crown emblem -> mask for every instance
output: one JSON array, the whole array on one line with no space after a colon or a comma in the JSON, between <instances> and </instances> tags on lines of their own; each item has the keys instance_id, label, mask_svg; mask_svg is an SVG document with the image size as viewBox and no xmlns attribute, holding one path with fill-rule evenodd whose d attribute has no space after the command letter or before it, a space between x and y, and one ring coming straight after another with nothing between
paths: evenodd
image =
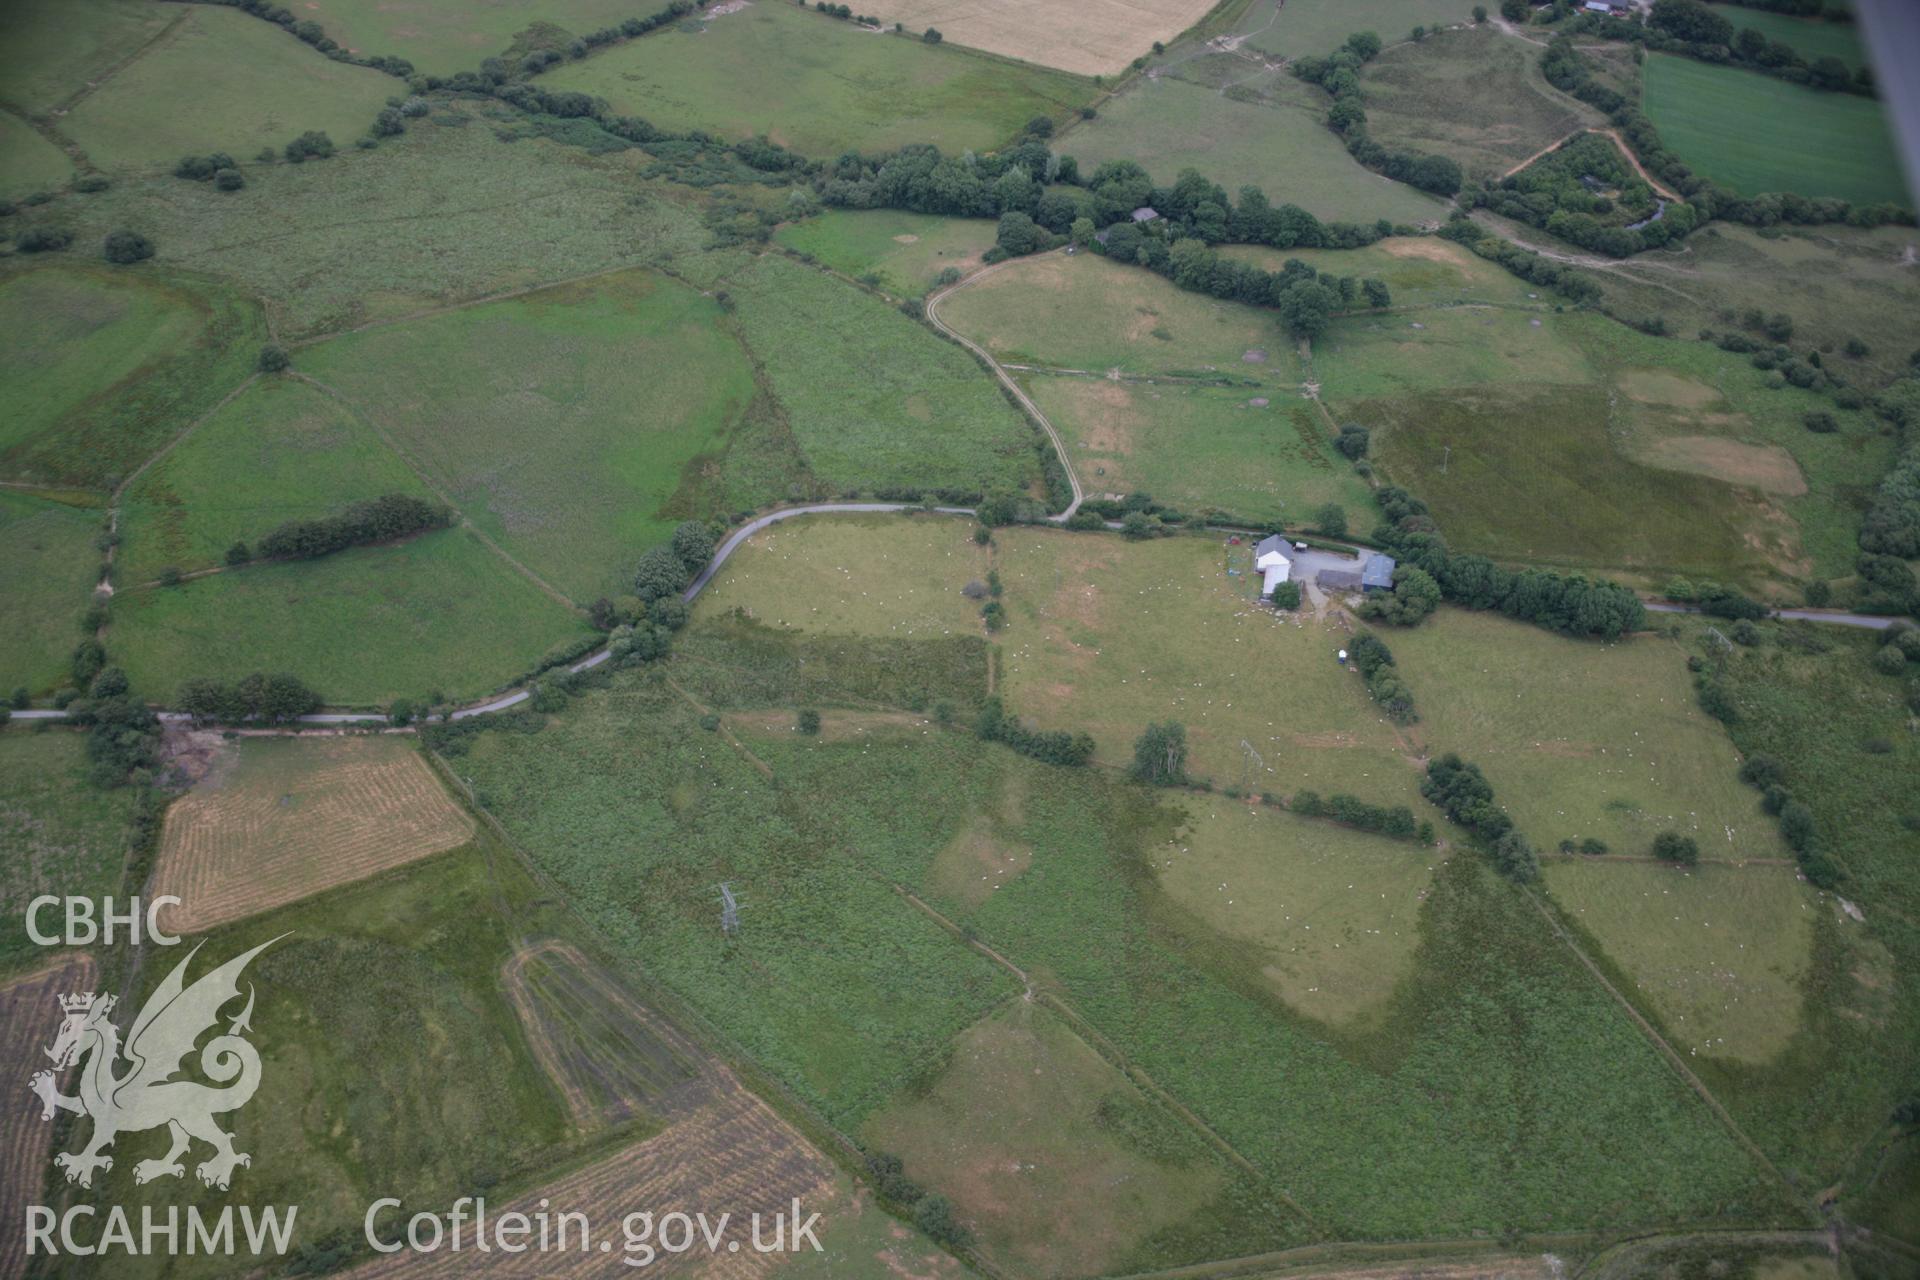
<instances>
[{"instance_id":1,"label":"crown emblem","mask_svg":"<svg viewBox=\"0 0 1920 1280\"><path fill-rule=\"evenodd\" d=\"M58 997L63 1012L70 1014L86 1013L92 1011L97 1000L103 1013L110 1010L113 1003L113 997L109 996L102 997L91 991Z\"/></svg>"}]
</instances>

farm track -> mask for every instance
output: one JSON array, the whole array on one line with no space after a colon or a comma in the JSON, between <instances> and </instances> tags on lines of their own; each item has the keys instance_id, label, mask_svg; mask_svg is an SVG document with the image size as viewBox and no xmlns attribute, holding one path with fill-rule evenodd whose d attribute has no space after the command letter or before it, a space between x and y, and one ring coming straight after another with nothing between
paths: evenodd
<instances>
[{"instance_id":1,"label":"farm track","mask_svg":"<svg viewBox=\"0 0 1920 1280\"><path fill-rule=\"evenodd\" d=\"M1608 137L1623 157L1641 178L1659 195L1671 201L1681 202L1684 198L1667 187L1647 171L1616 129L1583 127L1573 131L1559 140L1543 148L1503 173L1501 178L1510 177L1542 157L1559 149L1575 138L1584 134L1596 134Z\"/></svg>"}]
</instances>

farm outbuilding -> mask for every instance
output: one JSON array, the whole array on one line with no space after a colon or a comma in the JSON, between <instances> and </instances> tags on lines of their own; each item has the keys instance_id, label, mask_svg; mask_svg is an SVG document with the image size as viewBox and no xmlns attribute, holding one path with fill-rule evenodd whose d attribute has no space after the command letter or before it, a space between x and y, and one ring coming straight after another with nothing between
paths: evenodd
<instances>
[{"instance_id":1,"label":"farm outbuilding","mask_svg":"<svg viewBox=\"0 0 1920 1280\"><path fill-rule=\"evenodd\" d=\"M1361 571L1338 569L1322 569L1318 574L1316 580L1318 586L1327 591L1341 591L1348 592L1361 589Z\"/></svg>"},{"instance_id":2,"label":"farm outbuilding","mask_svg":"<svg viewBox=\"0 0 1920 1280\"><path fill-rule=\"evenodd\" d=\"M1132 211L1131 218L1134 223L1146 223L1158 219L1160 215L1155 209L1149 206L1143 206Z\"/></svg>"},{"instance_id":3,"label":"farm outbuilding","mask_svg":"<svg viewBox=\"0 0 1920 1280\"><path fill-rule=\"evenodd\" d=\"M1255 548L1255 567L1262 575L1262 595L1269 595L1277 585L1291 579L1293 552L1286 540L1278 535L1272 535L1258 543Z\"/></svg>"},{"instance_id":4,"label":"farm outbuilding","mask_svg":"<svg viewBox=\"0 0 1920 1280\"><path fill-rule=\"evenodd\" d=\"M1393 579L1396 563L1393 557L1378 552L1369 556L1363 565L1360 576L1360 584L1363 590L1369 591L1390 589L1393 584Z\"/></svg>"}]
</instances>

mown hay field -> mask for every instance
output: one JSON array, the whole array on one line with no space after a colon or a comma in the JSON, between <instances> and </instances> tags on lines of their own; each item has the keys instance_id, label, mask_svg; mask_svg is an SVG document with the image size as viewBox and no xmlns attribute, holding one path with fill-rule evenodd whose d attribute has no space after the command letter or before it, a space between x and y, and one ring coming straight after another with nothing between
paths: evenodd
<instances>
[{"instance_id":1,"label":"mown hay field","mask_svg":"<svg viewBox=\"0 0 1920 1280\"><path fill-rule=\"evenodd\" d=\"M1325 122L1327 95L1281 70L1262 70L1260 62L1216 54L1155 75L1138 77L1099 107L1098 117L1066 129L1055 148L1077 158L1085 174L1109 160L1135 160L1158 182L1169 185L1189 166L1232 193L1249 184L1261 188L1275 204L1294 203L1323 219L1368 222L1381 218L1412 223L1443 220L1446 206L1411 187L1370 172L1353 160Z\"/></svg>"},{"instance_id":2,"label":"mown hay field","mask_svg":"<svg viewBox=\"0 0 1920 1280\"><path fill-rule=\"evenodd\" d=\"M1121 1074L1046 1006L1023 1001L1010 1004L956 1037L939 1069L868 1119L859 1136L871 1148L901 1157L907 1176L948 1197L990 1257L1017 1275L1066 1277L1107 1274L1154 1234L1191 1217L1224 1188L1230 1169L1196 1132ZM1073 1213L1074 1231L1060 1231L1061 1213Z\"/></svg>"},{"instance_id":3,"label":"mown hay field","mask_svg":"<svg viewBox=\"0 0 1920 1280\"><path fill-rule=\"evenodd\" d=\"M812 480L826 494L909 488L974 493L996 489L1025 490L1039 478L1038 434L970 355L877 299L827 274L777 255L765 255L726 281L744 341L770 380L776 413Z\"/></svg>"},{"instance_id":4,"label":"mown hay field","mask_svg":"<svg viewBox=\"0 0 1920 1280\"><path fill-rule=\"evenodd\" d=\"M1015 261L962 286L939 304L939 318L1007 363L1139 376L1175 374L1296 386L1303 376L1293 345L1272 312L1184 291L1158 275L1092 254L1050 254Z\"/></svg>"},{"instance_id":5,"label":"mown hay field","mask_svg":"<svg viewBox=\"0 0 1920 1280\"><path fill-rule=\"evenodd\" d=\"M168 810L156 865L155 892L180 898L162 916L172 932L197 933L463 845L473 835L474 825L407 740L375 735L290 739L244 739L220 749L207 776Z\"/></svg>"},{"instance_id":6,"label":"mown hay field","mask_svg":"<svg viewBox=\"0 0 1920 1280\"><path fill-rule=\"evenodd\" d=\"M1063 119L1094 93L1091 82L1080 77L856 26L779 0L759 0L743 8L696 18L648 37L612 46L545 75L547 87L604 96L620 113L639 115L665 128L706 130L733 141L762 134L809 157L830 159L851 148L874 153L913 143L931 143L946 151L989 150L1004 144L1035 115Z\"/></svg>"},{"instance_id":7,"label":"mown hay field","mask_svg":"<svg viewBox=\"0 0 1920 1280\"><path fill-rule=\"evenodd\" d=\"M318 388L295 377L261 377L194 426L193 431L146 470L121 498L122 547L116 555L116 575L121 585L150 582L166 567L196 570L218 565L234 543L253 545L286 520L321 518L353 502L397 492L429 498L431 493L367 424Z\"/></svg>"},{"instance_id":8,"label":"mown hay field","mask_svg":"<svg viewBox=\"0 0 1920 1280\"><path fill-rule=\"evenodd\" d=\"M124 478L244 380L266 332L257 307L236 293L200 281L147 269L136 272L94 263L64 262L5 274L0 280L0 323L15 337L0 353L0 476L13 481L105 488Z\"/></svg>"},{"instance_id":9,"label":"mown hay field","mask_svg":"<svg viewBox=\"0 0 1920 1280\"><path fill-rule=\"evenodd\" d=\"M1891 202L1911 207L1913 198L1906 188L1880 102L1854 95L1819 91L1761 74L1670 55L1653 55L1644 63L1643 109L1659 129L1666 146L1701 175L1744 195L1788 191L1812 197L1831 196L1859 203Z\"/></svg>"},{"instance_id":10,"label":"mown hay field","mask_svg":"<svg viewBox=\"0 0 1920 1280\"><path fill-rule=\"evenodd\" d=\"M1833 902L1809 888L1788 865L1735 867L1712 863L1690 868L1577 857L1552 860L1545 870L1545 886L1567 915L1594 937L1634 984L1636 998L1657 1012L1669 1039L1685 1053L1760 1066L1778 1054L1800 1029L1805 980L1811 967L1816 915L1839 910Z\"/></svg>"},{"instance_id":11,"label":"mown hay field","mask_svg":"<svg viewBox=\"0 0 1920 1280\"><path fill-rule=\"evenodd\" d=\"M1369 134L1386 147L1453 158L1467 175L1497 177L1586 124L1601 122L1598 113L1551 88L1539 71L1539 49L1486 26L1434 34L1419 42L1400 43L1365 66L1362 81Z\"/></svg>"},{"instance_id":12,"label":"mown hay field","mask_svg":"<svg viewBox=\"0 0 1920 1280\"><path fill-rule=\"evenodd\" d=\"M861 279L876 278L880 287L902 297L920 297L933 289L935 278L948 268L966 273L979 267L982 255L994 244L995 225L985 220L952 218L893 210L832 210L782 227L775 235L776 243L814 258L827 267Z\"/></svg>"},{"instance_id":13,"label":"mown hay field","mask_svg":"<svg viewBox=\"0 0 1920 1280\"><path fill-rule=\"evenodd\" d=\"M244 159L267 147L278 150L306 130L324 131L343 147L366 131L387 98L404 89L401 82L379 71L325 58L278 27L232 7L193 6L135 59L124 64L62 117L59 128L85 150L92 163L108 169L169 170L182 154L225 151ZM181 85L194 85L192 93L181 94Z\"/></svg>"},{"instance_id":14,"label":"mown hay field","mask_svg":"<svg viewBox=\"0 0 1920 1280\"><path fill-rule=\"evenodd\" d=\"M380 707L395 697L420 698L436 691L456 700L487 693L538 662L551 648L592 634L585 620L527 579L465 528L453 528L422 535L399 545L356 548L311 561L260 564L190 580L177 587L122 591L115 600L109 646L137 688L165 695L190 677L236 678L256 670L285 671L300 677L333 704Z\"/></svg>"},{"instance_id":15,"label":"mown hay field","mask_svg":"<svg viewBox=\"0 0 1920 1280\"><path fill-rule=\"evenodd\" d=\"M712 298L655 272L638 269L350 334L302 350L299 368L333 390L384 432L482 530L578 603L629 593L632 563L647 546L666 540L675 522L768 501L779 492L728 493L726 449L754 392L752 367Z\"/></svg>"},{"instance_id":16,"label":"mown hay field","mask_svg":"<svg viewBox=\"0 0 1920 1280\"><path fill-rule=\"evenodd\" d=\"M1320 505L1336 502L1357 518L1372 508L1371 494L1348 460L1337 453L1316 409L1289 389L1231 388L1035 375L1022 379L1026 388L1066 440L1071 463L1088 493L1101 494L1144 492L1187 513L1219 512L1248 521L1306 525Z\"/></svg>"},{"instance_id":17,"label":"mown hay field","mask_svg":"<svg viewBox=\"0 0 1920 1280\"><path fill-rule=\"evenodd\" d=\"M25 928L28 903L42 894L98 899L119 893L128 844L127 826L133 797L125 791L102 792L93 785L81 735L65 730L34 731L16 723L0 732L0 862L0 906L7 922L0 936L0 973L45 961L48 951L31 941ZM57 910L43 914L42 931L54 926Z\"/></svg>"},{"instance_id":18,"label":"mown hay field","mask_svg":"<svg viewBox=\"0 0 1920 1280\"><path fill-rule=\"evenodd\" d=\"M886 25L902 22L910 34L936 27L947 41L1081 75L1116 75L1135 57L1147 54L1154 43L1169 43L1209 12L1209 0L1147 0L1143 3L1128 3L1124 0L1093 0L1083 3L1016 4L1009 0L881 0L871 13Z\"/></svg>"},{"instance_id":19,"label":"mown hay field","mask_svg":"<svg viewBox=\"0 0 1920 1280\"><path fill-rule=\"evenodd\" d=\"M9 605L0 617L0 689L8 693L23 686L32 694L42 694L68 681L70 651L84 638L78 624L98 575L102 557L95 543L105 527L103 511L54 501L26 492L0 491L0 593Z\"/></svg>"},{"instance_id":20,"label":"mown hay field","mask_svg":"<svg viewBox=\"0 0 1920 1280\"><path fill-rule=\"evenodd\" d=\"M63 1020L60 998L94 991L98 968L90 954L70 952L53 964L0 986L0 1025L7 1027L7 1048L0 1066L21 1083L22 1095L0 1118L0 1208L13 1222L25 1222L30 1206L44 1203L43 1195L52 1169L49 1159L55 1126L43 1116L39 1101L25 1095L26 1081L49 1064L42 1051L52 1045ZM28 1273L28 1234L23 1231L8 1231L0 1241L0 1277L17 1280ZM71 1077L58 1082L65 1088L72 1088Z\"/></svg>"}]
</instances>

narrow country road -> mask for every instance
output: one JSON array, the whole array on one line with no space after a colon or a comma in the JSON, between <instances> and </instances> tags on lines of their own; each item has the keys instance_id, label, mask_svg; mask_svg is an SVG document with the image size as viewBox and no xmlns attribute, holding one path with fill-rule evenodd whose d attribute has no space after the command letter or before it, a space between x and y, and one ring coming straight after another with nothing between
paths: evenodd
<instances>
[{"instance_id":1,"label":"narrow country road","mask_svg":"<svg viewBox=\"0 0 1920 1280\"><path fill-rule=\"evenodd\" d=\"M1903 619L1888 616L1855 614L1839 611L1794 608L1768 611L1770 619L1821 622L1877 630L1888 630ZM1702 610L1697 606L1659 601L1645 601L1648 612L1690 614L1702 614Z\"/></svg>"}]
</instances>

